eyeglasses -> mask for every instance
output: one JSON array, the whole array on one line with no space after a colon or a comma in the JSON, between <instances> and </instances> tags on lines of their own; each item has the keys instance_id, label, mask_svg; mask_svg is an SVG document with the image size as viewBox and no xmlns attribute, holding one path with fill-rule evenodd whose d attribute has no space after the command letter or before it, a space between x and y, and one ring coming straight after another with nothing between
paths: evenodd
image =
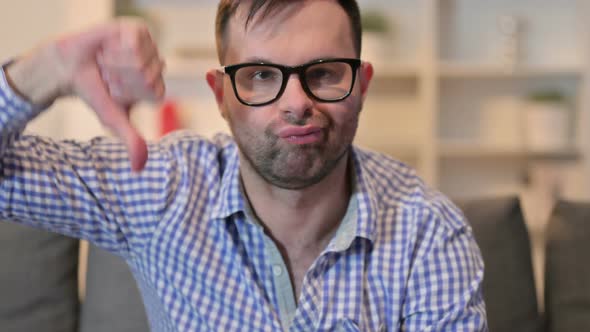
<instances>
[{"instance_id":1,"label":"eyeglasses","mask_svg":"<svg viewBox=\"0 0 590 332\"><path fill-rule=\"evenodd\" d=\"M356 77L356 73L361 64L360 59L337 58L319 60L293 67L269 63L243 63L224 67L224 72L230 76L234 91L236 96L241 103L248 106L262 106L270 104L279 99L283 94L291 74L297 73L303 89L309 97L320 102L337 102L345 99L351 94Z\"/></svg>"}]
</instances>

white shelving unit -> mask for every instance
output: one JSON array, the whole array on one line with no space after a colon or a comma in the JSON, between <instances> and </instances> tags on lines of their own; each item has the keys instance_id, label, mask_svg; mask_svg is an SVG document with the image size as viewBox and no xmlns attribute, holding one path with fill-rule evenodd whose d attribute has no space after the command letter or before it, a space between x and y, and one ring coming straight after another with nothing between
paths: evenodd
<instances>
[{"instance_id":1,"label":"white shelving unit","mask_svg":"<svg viewBox=\"0 0 590 332\"><path fill-rule=\"evenodd\" d=\"M374 60L376 75L363 111L356 144L391 154L416 167L427 182L453 197L487 196L523 192L523 175L538 162L555 164L557 169L567 169L568 177L562 185L565 197L590 198L590 150L588 141L590 126L588 83L590 58L586 48L587 31L584 18L590 11L585 0L522 0L517 2L508 0L487 1L483 0L359 0L363 9L377 9L388 17L394 30L383 43L390 43L390 55ZM532 152L523 147L519 137L489 137L492 128L486 127L489 114L512 106L514 113L523 113L517 103L534 90L560 89L572 98L576 126L571 133L574 138L571 146L558 151ZM160 42L166 54L173 54L176 49L189 47L205 49L201 53L212 54L215 3L177 1L172 3L156 0L144 0L137 2L161 23L158 33ZM214 56L188 61L171 56L167 76L170 96L181 100L186 106L207 110L192 116L189 126L209 132L228 129L218 117L213 99L203 79L206 70L218 65ZM521 24L516 61L507 64L502 56L507 42L499 27L501 17L516 17ZM215 123L204 129L202 123Z\"/></svg>"},{"instance_id":2,"label":"white shelving unit","mask_svg":"<svg viewBox=\"0 0 590 332\"><path fill-rule=\"evenodd\" d=\"M575 182L588 184L588 147L583 137L590 124L582 119L588 119L588 65L584 16L589 11L584 1L571 0L558 2L546 0L501 1L433 0L437 15L437 29L434 33L437 43L435 83L439 92L434 112L438 114L436 144L437 142L439 167L434 182L441 190L453 196L471 196L476 193L493 194L511 193L516 189L519 194L525 187L524 183L509 183L505 187L489 186L489 192L481 189L482 178L507 177L521 181L523 173L538 162L555 164L557 168L567 166L579 167L580 171ZM548 150L544 152L530 152L515 139L500 139L503 144L491 144L486 139L486 117L493 112L500 112L502 107L513 107L513 112L525 112L520 103L529 93L543 89L558 89L571 97L577 128L572 128L572 145L559 150ZM499 26L499 21L508 15L519 20L522 28L518 37L519 51L514 62L507 63L501 54L506 42ZM571 190L581 197L588 197L588 191ZM483 162L497 166L484 173ZM563 183L563 186L576 186L576 183ZM506 127L514 126L507 122Z\"/></svg>"},{"instance_id":3,"label":"white shelving unit","mask_svg":"<svg viewBox=\"0 0 590 332\"><path fill-rule=\"evenodd\" d=\"M579 77L583 75L583 69L578 65L564 65L560 64L544 65L523 65L509 69L505 68L501 65L489 65L440 62L440 76L444 78L469 79L482 79L505 78L542 78L563 77Z\"/></svg>"},{"instance_id":4,"label":"white shelving unit","mask_svg":"<svg viewBox=\"0 0 590 332\"><path fill-rule=\"evenodd\" d=\"M414 86L415 90L406 89L403 95L389 93L389 101L382 102L388 106L375 111L367 104L367 112L394 112L400 121L396 123L389 122L390 128L366 126L370 134L360 131L360 142L370 146L373 140L364 138L371 135L376 136L375 130L390 132L390 142L397 142L395 131L407 132L412 126L418 135L402 135L415 143L414 164L427 181L453 197L465 197L519 193L524 189L523 174L537 163L553 163L560 167L576 168L579 173L569 175L571 183L564 183L566 194L580 198L589 197L588 190L581 189L580 183L589 184L588 149L585 138L588 127L588 67L584 18L589 9L584 1L571 0L558 2L546 0L501 1L465 0L426 0L414 1L411 6L404 0L384 1L360 1L366 7L375 7L390 15L397 32L390 42L399 44L393 49L404 48L408 38L398 35L411 33L416 39L403 57L392 55L389 60L392 68L403 67L405 63L413 63L407 70L408 75L391 77L398 86ZM524 112L520 103L529 93L543 89L559 89L572 98L576 127L572 131L572 145L559 150L529 151L518 138L500 137L490 141L486 120L490 113L502 107L513 107L515 112ZM517 17L523 26L518 40L520 50L515 62L507 63L502 56L503 36L498 26L500 18L506 16ZM400 100L412 100L415 108L407 109L393 107ZM376 84L385 84L386 79L378 79ZM494 185L489 185L490 179L498 180ZM420 18L409 22L408 17ZM507 122L506 127L515 125Z\"/></svg>"}]
</instances>

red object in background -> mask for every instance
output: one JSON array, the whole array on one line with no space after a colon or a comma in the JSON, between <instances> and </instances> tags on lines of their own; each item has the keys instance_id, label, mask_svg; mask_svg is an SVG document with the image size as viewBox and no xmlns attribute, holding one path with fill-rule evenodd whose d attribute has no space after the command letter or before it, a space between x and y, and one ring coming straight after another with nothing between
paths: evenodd
<instances>
[{"instance_id":1,"label":"red object in background","mask_svg":"<svg viewBox=\"0 0 590 332\"><path fill-rule=\"evenodd\" d=\"M178 113L178 107L176 102L169 100L162 105L162 107L160 110L159 133L161 137L173 131L181 128Z\"/></svg>"}]
</instances>

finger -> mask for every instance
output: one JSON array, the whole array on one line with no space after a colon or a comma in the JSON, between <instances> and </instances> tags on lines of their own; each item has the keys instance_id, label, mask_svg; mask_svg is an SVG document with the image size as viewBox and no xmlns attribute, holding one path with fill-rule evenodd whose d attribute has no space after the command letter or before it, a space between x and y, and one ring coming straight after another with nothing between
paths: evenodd
<instances>
[{"instance_id":1,"label":"finger","mask_svg":"<svg viewBox=\"0 0 590 332\"><path fill-rule=\"evenodd\" d=\"M163 98L164 90L164 86L163 71L165 66L164 62L160 58L156 58L144 72L145 88L146 88L147 98L153 101L159 101Z\"/></svg>"},{"instance_id":2,"label":"finger","mask_svg":"<svg viewBox=\"0 0 590 332\"><path fill-rule=\"evenodd\" d=\"M154 88L154 92L158 102L162 102L165 98L166 94L166 88L165 83L163 78L161 78L156 84Z\"/></svg>"},{"instance_id":3,"label":"finger","mask_svg":"<svg viewBox=\"0 0 590 332\"><path fill-rule=\"evenodd\" d=\"M103 49L102 65L113 68L132 68L143 69L151 62L153 58L158 56L157 48L156 50L154 46L147 51L141 51L130 49L123 49L119 46L117 47L111 47Z\"/></svg>"},{"instance_id":4,"label":"finger","mask_svg":"<svg viewBox=\"0 0 590 332\"><path fill-rule=\"evenodd\" d=\"M151 62L153 58L158 56L157 47L151 38L145 27L138 27L131 29L127 29L121 32L119 38L110 40L103 45L102 57L103 64L109 67L120 68L138 68L143 69Z\"/></svg>"},{"instance_id":5,"label":"finger","mask_svg":"<svg viewBox=\"0 0 590 332\"><path fill-rule=\"evenodd\" d=\"M139 35L138 47L137 51L139 56L140 54L144 59L148 59L148 62L155 57L158 57L158 48L152 38L148 28L144 26L144 28L140 30Z\"/></svg>"},{"instance_id":6,"label":"finger","mask_svg":"<svg viewBox=\"0 0 590 332\"><path fill-rule=\"evenodd\" d=\"M101 75L108 88L112 96L123 97L131 101L142 99L153 101L158 101L162 99L165 91L163 77L164 62L156 56L149 65L144 70L124 69L120 69L102 66L101 71Z\"/></svg>"},{"instance_id":7,"label":"finger","mask_svg":"<svg viewBox=\"0 0 590 332\"><path fill-rule=\"evenodd\" d=\"M124 142L128 150L131 163L131 169L134 171L140 171L144 167L147 160L147 146L144 140L136 129L132 125L127 116L127 112L111 98L106 88L104 83L101 79L98 67L90 67L81 73L77 80L78 93L95 111L102 123Z\"/></svg>"},{"instance_id":8,"label":"finger","mask_svg":"<svg viewBox=\"0 0 590 332\"><path fill-rule=\"evenodd\" d=\"M154 93L156 97L158 102L160 102L164 99L166 91L165 84L163 79L161 79L156 82L154 88L153 86Z\"/></svg>"},{"instance_id":9,"label":"finger","mask_svg":"<svg viewBox=\"0 0 590 332\"><path fill-rule=\"evenodd\" d=\"M128 91L122 81L117 72L111 71L106 69L100 68L100 73L103 81L110 95L118 105L124 105L131 104L139 98L134 98L134 94Z\"/></svg>"}]
</instances>

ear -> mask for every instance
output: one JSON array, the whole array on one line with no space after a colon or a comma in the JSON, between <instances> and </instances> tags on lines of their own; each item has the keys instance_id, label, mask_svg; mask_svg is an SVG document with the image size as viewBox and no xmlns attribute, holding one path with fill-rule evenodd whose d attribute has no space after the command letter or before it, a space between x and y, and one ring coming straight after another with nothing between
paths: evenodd
<instances>
[{"instance_id":1,"label":"ear","mask_svg":"<svg viewBox=\"0 0 590 332\"><path fill-rule=\"evenodd\" d=\"M359 73L359 79L361 91L362 100L364 104L364 102L367 96L369 86L374 74L374 69L371 63L369 62L362 62Z\"/></svg>"},{"instance_id":2,"label":"ear","mask_svg":"<svg viewBox=\"0 0 590 332\"><path fill-rule=\"evenodd\" d=\"M209 86L214 95L216 101L218 105L218 109L223 117L226 118L223 103L224 91L223 80L224 74L215 69L211 69L206 74L206 79Z\"/></svg>"}]
</instances>

